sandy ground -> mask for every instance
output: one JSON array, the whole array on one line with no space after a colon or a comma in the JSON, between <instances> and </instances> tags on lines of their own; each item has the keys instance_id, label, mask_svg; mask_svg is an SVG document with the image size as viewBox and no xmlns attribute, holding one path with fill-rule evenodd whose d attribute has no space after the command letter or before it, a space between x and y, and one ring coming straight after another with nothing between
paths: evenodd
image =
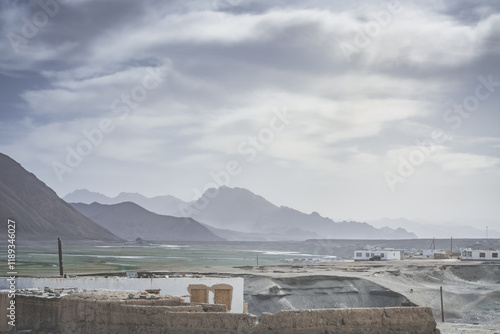
<instances>
[{"instance_id":1,"label":"sandy ground","mask_svg":"<svg viewBox=\"0 0 500 334\"><path fill-rule=\"evenodd\" d=\"M442 285L446 322L455 323L477 324L483 326L493 326L490 332L486 327L484 333L500 333L498 329L500 325L500 264L461 261L457 260L407 260L405 261L370 262L334 262L326 264L304 266L240 267L217 267L216 272L237 275L258 275L270 277L297 277L314 275L359 278L365 279L405 296L410 301L417 305L431 307L437 321L441 322L440 289ZM453 325L444 325L444 333L482 333L477 326ZM195 271L201 273L213 273L215 268L205 267Z\"/></svg>"}]
</instances>

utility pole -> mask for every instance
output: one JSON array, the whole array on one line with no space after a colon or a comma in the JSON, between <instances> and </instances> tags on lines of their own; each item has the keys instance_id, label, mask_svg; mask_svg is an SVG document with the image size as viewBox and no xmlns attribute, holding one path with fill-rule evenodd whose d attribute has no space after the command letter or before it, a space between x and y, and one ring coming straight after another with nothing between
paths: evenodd
<instances>
[{"instance_id":1,"label":"utility pole","mask_svg":"<svg viewBox=\"0 0 500 334\"><path fill-rule=\"evenodd\" d=\"M453 237L451 237L450 246L450 258L452 258L453 254Z\"/></svg>"},{"instance_id":2,"label":"utility pole","mask_svg":"<svg viewBox=\"0 0 500 334\"><path fill-rule=\"evenodd\" d=\"M59 258L59 262L60 276L62 277L64 276L63 269L62 251L62 243L60 238L58 238L58 246Z\"/></svg>"},{"instance_id":3,"label":"utility pole","mask_svg":"<svg viewBox=\"0 0 500 334\"><path fill-rule=\"evenodd\" d=\"M486 226L486 238L488 241L488 226Z\"/></svg>"},{"instance_id":4,"label":"utility pole","mask_svg":"<svg viewBox=\"0 0 500 334\"><path fill-rule=\"evenodd\" d=\"M442 321L444 324L444 313L443 296L443 289L441 285L440 289L441 301L441 311Z\"/></svg>"},{"instance_id":5,"label":"utility pole","mask_svg":"<svg viewBox=\"0 0 500 334\"><path fill-rule=\"evenodd\" d=\"M431 249L435 250L436 246L435 248L435 238L433 238L433 239L430 246Z\"/></svg>"},{"instance_id":6,"label":"utility pole","mask_svg":"<svg viewBox=\"0 0 500 334\"><path fill-rule=\"evenodd\" d=\"M259 261L258 257L258 253L257 255L257 259L256 257L257 261L257 266L259 266L259 264L258 259Z\"/></svg>"}]
</instances>

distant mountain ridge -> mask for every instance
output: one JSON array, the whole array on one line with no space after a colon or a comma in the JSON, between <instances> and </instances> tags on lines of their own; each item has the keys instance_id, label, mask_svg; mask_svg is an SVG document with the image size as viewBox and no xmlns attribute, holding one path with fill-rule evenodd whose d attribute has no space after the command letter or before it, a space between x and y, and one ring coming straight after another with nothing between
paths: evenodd
<instances>
[{"instance_id":1,"label":"distant mountain ridge","mask_svg":"<svg viewBox=\"0 0 500 334\"><path fill-rule=\"evenodd\" d=\"M160 199L164 202L160 207L165 211L170 208L169 215L180 217L190 217L204 224L214 233L228 240L304 240L313 238L362 239L414 239L416 235L401 228L395 229L388 228L378 229L366 223L354 222L335 222L331 219L320 216L317 212L306 214L294 209L283 206L279 207L271 203L261 196L255 194L245 188L231 188L222 186L218 189L210 189L196 201L186 203L172 196L161 196L149 199L136 193L136 197L147 203L142 205L132 199L135 203L145 207L153 207L152 202ZM67 201L97 201L104 195L83 190L64 196ZM105 196L104 201L116 201L120 196L113 199Z\"/></svg>"},{"instance_id":2,"label":"distant mountain ridge","mask_svg":"<svg viewBox=\"0 0 500 334\"><path fill-rule=\"evenodd\" d=\"M92 192L85 189L80 189L64 196L64 200L70 203L81 203L90 204L94 202L102 204L117 204L125 202L132 202L137 204L147 210L158 214L167 215L172 215L178 212L180 205L184 203L183 201L171 195L159 196L149 198L137 193L129 193L123 192L113 198L97 192Z\"/></svg>"},{"instance_id":3,"label":"distant mountain ridge","mask_svg":"<svg viewBox=\"0 0 500 334\"><path fill-rule=\"evenodd\" d=\"M402 217L400 218L383 218L378 220L370 221L371 224L375 226L382 226L393 227L397 226L410 229L420 238L448 238L452 237L457 238L482 238L486 237L486 233L485 229L481 229L466 225L458 225L450 226L442 224L423 223L411 220ZM500 232L495 230L489 229L488 233L488 237L493 238L500 238Z\"/></svg>"},{"instance_id":4,"label":"distant mountain ridge","mask_svg":"<svg viewBox=\"0 0 500 334\"><path fill-rule=\"evenodd\" d=\"M139 238L151 241L223 241L224 239L215 235L206 227L191 218L180 218L153 213L132 202L127 202L107 205L94 202L91 204L77 203L71 204L74 208L83 214L120 237L127 240L134 240Z\"/></svg>"},{"instance_id":5,"label":"distant mountain ridge","mask_svg":"<svg viewBox=\"0 0 500 334\"><path fill-rule=\"evenodd\" d=\"M403 229L378 229L366 223L354 222L335 222L329 218L322 217L316 212L309 214L284 206L279 207L271 203L261 196L255 194L245 188L231 188L223 186L216 190L218 194L214 197L215 189L209 190L198 200L189 204L183 211L190 213L193 218L216 228L234 229L243 232L257 232L265 234L288 234L294 230L302 231L301 235L294 237L293 240L305 240L308 233L314 233L322 237L341 239L356 239L360 238L371 239L383 238L392 239L414 239L416 235Z\"/></svg>"},{"instance_id":6,"label":"distant mountain ridge","mask_svg":"<svg viewBox=\"0 0 500 334\"><path fill-rule=\"evenodd\" d=\"M123 240L77 211L63 200L50 188L33 174L24 169L21 165L6 155L0 153L0 218L1 222L0 229L4 234L7 230L7 219L12 219L16 221L16 240L35 240L39 241L54 240L60 237L64 240L91 240L113 242L122 242Z\"/></svg>"}]
</instances>

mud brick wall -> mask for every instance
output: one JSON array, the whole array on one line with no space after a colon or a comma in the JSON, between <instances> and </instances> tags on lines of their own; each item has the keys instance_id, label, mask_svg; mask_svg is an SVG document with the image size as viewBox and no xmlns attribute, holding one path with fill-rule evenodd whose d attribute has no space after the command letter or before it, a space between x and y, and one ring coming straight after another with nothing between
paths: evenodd
<instances>
[{"instance_id":1,"label":"mud brick wall","mask_svg":"<svg viewBox=\"0 0 500 334\"><path fill-rule=\"evenodd\" d=\"M150 301L140 301L136 304L122 301L97 301L90 298L76 298L71 295L52 299L27 296L17 296L16 303L17 329L31 329L35 333L114 334L138 333L143 334L281 334L353 334L357 333L372 334L439 334L430 308L417 307L391 308L338 309L286 311L275 314L264 314L258 318L249 314L238 314L222 312L204 312L203 305L179 303L180 305L155 305ZM8 300L6 293L0 293L1 318L5 319ZM11 329L4 320L0 325L0 332L6 332Z\"/></svg>"},{"instance_id":2,"label":"mud brick wall","mask_svg":"<svg viewBox=\"0 0 500 334\"><path fill-rule=\"evenodd\" d=\"M291 311L286 311L271 315L266 313L259 318L259 322L255 328L255 333L296 334L310 334L315 333L319 334L332 333L352 334L359 333L387 334L391 333L420 334L440 333L436 328L436 324L430 308L414 307L407 307L403 308L396 307L392 308L376 308L338 309Z\"/></svg>"}]
</instances>

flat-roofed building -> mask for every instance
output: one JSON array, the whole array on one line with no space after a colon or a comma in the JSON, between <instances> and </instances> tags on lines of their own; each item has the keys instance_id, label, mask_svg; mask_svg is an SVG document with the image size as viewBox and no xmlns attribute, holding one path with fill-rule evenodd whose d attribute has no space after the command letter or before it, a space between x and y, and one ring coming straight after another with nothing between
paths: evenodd
<instances>
[{"instance_id":1,"label":"flat-roofed building","mask_svg":"<svg viewBox=\"0 0 500 334\"><path fill-rule=\"evenodd\" d=\"M473 250L469 248L465 249L461 249L461 259L464 260L482 260L484 261L489 260L487 261L494 260L500 260L499 256L500 250Z\"/></svg>"},{"instance_id":2,"label":"flat-roofed building","mask_svg":"<svg viewBox=\"0 0 500 334\"><path fill-rule=\"evenodd\" d=\"M354 253L354 261L368 261L372 259L378 259L379 256L381 261L394 260L402 260L402 252L399 250L355 250Z\"/></svg>"}]
</instances>

